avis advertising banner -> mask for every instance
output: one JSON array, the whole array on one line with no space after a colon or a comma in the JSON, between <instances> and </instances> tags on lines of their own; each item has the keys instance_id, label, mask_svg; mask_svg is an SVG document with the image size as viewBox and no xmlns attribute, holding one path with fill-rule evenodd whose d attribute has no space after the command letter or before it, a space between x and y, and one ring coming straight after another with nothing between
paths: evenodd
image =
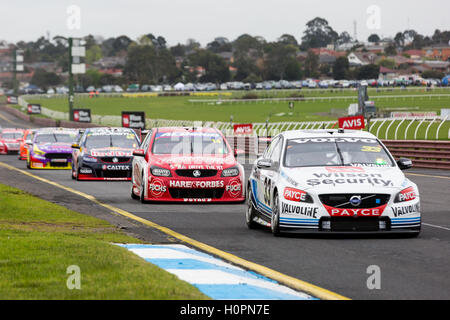
<instances>
[{"instance_id":1,"label":"avis advertising banner","mask_svg":"<svg viewBox=\"0 0 450 320\"><path fill-rule=\"evenodd\" d=\"M145 112L131 112L125 111L127 112L122 112L122 126L128 128L136 129L140 129L144 130L145 128Z\"/></svg>"},{"instance_id":2,"label":"avis advertising banner","mask_svg":"<svg viewBox=\"0 0 450 320\"><path fill-rule=\"evenodd\" d=\"M41 114L41 105L39 104L28 104L27 107L27 113L30 114Z\"/></svg>"},{"instance_id":3,"label":"avis advertising banner","mask_svg":"<svg viewBox=\"0 0 450 320\"><path fill-rule=\"evenodd\" d=\"M73 114L73 120L76 122L91 123L91 113L90 109L74 109Z\"/></svg>"},{"instance_id":4,"label":"avis advertising banner","mask_svg":"<svg viewBox=\"0 0 450 320\"><path fill-rule=\"evenodd\" d=\"M339 118L339 128L344 129L358 130L366 128L365 127L365 123L364 118L361 114L361 116Z\"/></svg>"},{"instance_id":5,"label":"avis advertising banner","mask_svg":"<svg viewBox=\"0 0 450 320\"><path fill-rule=\"evenodd\" d=\"M243 134L252 134L253 132L253 125L251 124L235 124L234 127L234 134L238 135Z\"/></svg>"}]
</instances>

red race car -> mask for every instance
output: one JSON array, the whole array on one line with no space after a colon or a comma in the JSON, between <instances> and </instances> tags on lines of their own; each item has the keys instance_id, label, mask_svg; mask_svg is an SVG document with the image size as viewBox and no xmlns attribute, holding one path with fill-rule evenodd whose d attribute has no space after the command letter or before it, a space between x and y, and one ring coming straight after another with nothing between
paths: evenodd
<instances>
[{"instance_id":1,"label":"red race car","mask_svg":"<svg viewBox=\"0 0 450 320\"><path fill-rule=\"evenodd\" d=\"M140 148L133 152L131 198L140 199L142 203L149 201L199 203L226 202L245 202L244 179L244 168L235 160L235 155L221 132L213 128L193 128L171 127L169 128L155 128L148 133Z\"/></svg>"},{"instance_id":2,"label":"red race car","mask_svg":"<svg viewBox=\"0 0 450 320\"><path fill-rule=\"evenodd\" d=\"M16 154L19 152L20 144L23 140L24 130L22 129L14 129L6 128L1 131L0 136L0 154Z\"/></svg>"},{"instance_id":3,"label":"red race car","mask_svg":"<svg viewBox=\"0 0 450 320\"><path fill-rule=\"evenodd\" d=\"M28 146L27 141L30 142L32 142L36 129L27 129L24 131L24 135L22 140L20 143L19 154L18 158L20 159L18 160L27 160L28 152Z\"/></svg>"}]
</instances>

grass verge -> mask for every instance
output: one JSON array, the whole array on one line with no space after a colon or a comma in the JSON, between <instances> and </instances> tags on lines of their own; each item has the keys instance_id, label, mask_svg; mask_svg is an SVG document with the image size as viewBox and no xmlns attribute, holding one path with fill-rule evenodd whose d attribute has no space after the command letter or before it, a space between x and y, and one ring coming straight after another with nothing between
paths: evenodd
<instances>
[{"instance_id":1,"label":"grass verge","mask_svg":"<svg viewBox=\"0 0 450 320\"><path fill-rule=\"evenodd\" d=\"M0 300L9 299L149 299L154 300L197 299L208 299L194 287L161 269L147 262L123 248L114 245L111 243L140 243L141 241L126 235L108 222L78 213L35 197L15 188L0 184ZM81 289L68 290L66 283L68 279L67 268L73 265L80 267Z\"/></svg>"}]
</instances>

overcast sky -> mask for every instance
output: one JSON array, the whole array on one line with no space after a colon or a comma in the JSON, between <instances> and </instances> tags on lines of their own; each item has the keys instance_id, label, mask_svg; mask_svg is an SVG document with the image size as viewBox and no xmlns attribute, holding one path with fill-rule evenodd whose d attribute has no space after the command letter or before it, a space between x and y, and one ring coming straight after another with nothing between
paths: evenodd
<instances>
[{"instance_id":1,"label":"overcast sky","mask_svg":"<svg viewBox=\"0 0 450 320\"><path fill-rule=\"evenodd\" d=\"M347 31L353 36L354 31L353 22L357 21L357 30L358 40L366 40L371 33L387 36L394 36L396 32L410 28L426 35L432 35L435 29L450 29L450 1L446 0L347 0L343 1L329 0L160 0L89 0L0 0L0 39L15 42L21 40L34 40L49 32L51 37L58 35L71 36L100 35L106 38L125 34L133 39L147 33L164 36L170 45L185 43L188 38L193 38L205 45L219 35L232 40L244 33L262 36L271 42L285 33L293 34L300 41L307 22L317 16L327 19L332 28L338 32ZM77 25L77 16L68 14L67 10L72 5L76 5L80 10L80 30L76 29ZM68 21L75 28L69 30Z\"/></svg>"}]
</instances>

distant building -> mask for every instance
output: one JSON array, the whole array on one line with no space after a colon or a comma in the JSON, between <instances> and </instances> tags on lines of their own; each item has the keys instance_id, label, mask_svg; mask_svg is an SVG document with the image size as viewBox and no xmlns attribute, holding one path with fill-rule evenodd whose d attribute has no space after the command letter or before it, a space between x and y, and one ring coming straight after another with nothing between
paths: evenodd
<instances>
[{"instance_id":1,"label":"distant building","mask_svg":"<svg viewBox=\"0 0 450 320\"><path fill-rule=\"evenodd\" d=\"M383 81L390 80L394 80L398 75L397 71L387 68L380 66L379 80L385 80Z\"/></svg>"},{"instance_id":2,"label":"distant building","mask_svg":"<svg viewBox=\"0 0 450 320\"><path fill-rule=\"evenodd\" d=\"M353 52L348 55L349 65L352 66L362 66L372 64L376 64L381 58L377 55L373 53L367 52Z\"/></svg>"},{"instance_id":3,"label":"distant building","mask_svg":"<svg viewBox=\"0 0 450 320\"><path fill-rule=\"evenodd\" d=\"M446 45L448 46L433 46L424 48L425 56L425 57L430 58L436 60L446 61L450 61L450 46Z\"/></svg>"}]
</instances>

